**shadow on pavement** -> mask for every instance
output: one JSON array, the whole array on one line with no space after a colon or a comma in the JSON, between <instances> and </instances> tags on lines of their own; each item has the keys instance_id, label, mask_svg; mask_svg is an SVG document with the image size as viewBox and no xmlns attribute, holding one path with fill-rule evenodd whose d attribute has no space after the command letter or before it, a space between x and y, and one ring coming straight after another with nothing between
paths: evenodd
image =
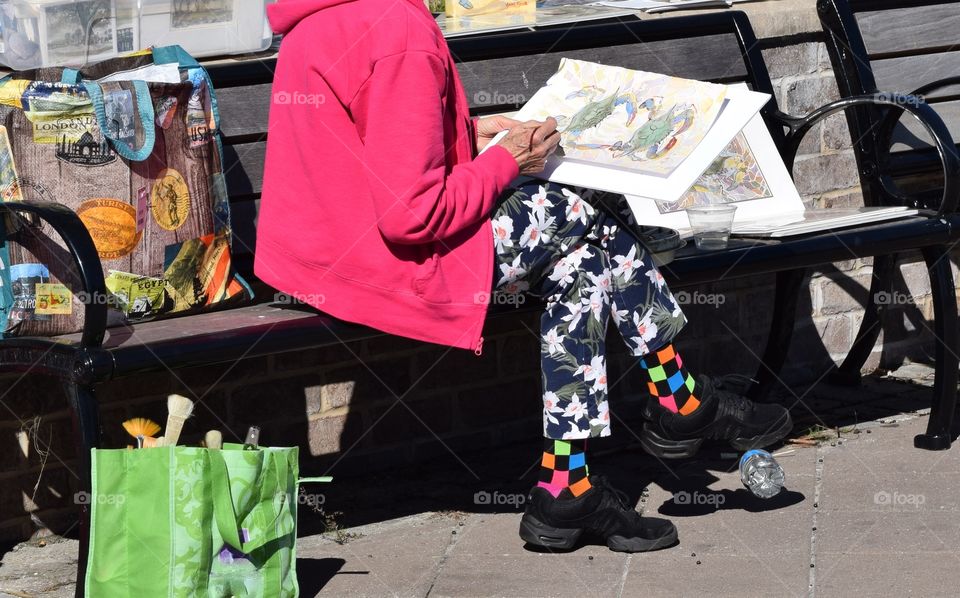
<instances>
[{"instance_id":1,"label":"shadow on pavement","mask_svg":"<svg viewBox=\"0 0 960 598\"><path fill-rule=\"evenodd\" d=\"M322 558L318 559L306 558L298 558L296 563L297 577L299 583L301 596L316 596L335 575L345 573L340 571L346 561L339 558Z\"/></svg>"},{"instance_id":2,"label":"shadow on pavement","mask_svg":"<svg viewBox=\"0 0 960 598\"><path fill-rule=\"evenodd\" d=\"M325 487L324 515L334 514L338 527L347 528L425 512L521 513L526 494L536 482L541 449L536 422L532 424L529 442L479 447L473 452L458 451L456 456L439 451L435 458L413 467L371 473L342 471L333 484ZM636 435L641 422L626 420L617 422L614 437L591 440L590 472L604 474L633 501L639 502L645 488L652 483L671 493L703 491L719 479L714 473L736 471L739 455L722 444L705 444L698 458L661 463L641 450ZM809 390L798 385L792 389L804 401L792 407L796 423L793 436L802 436L814 428L835 439L861 432L858 424L928 407L931 388L887 378L867 377L862 387L853 389L822 383ZM644 512L669 517L696 517L718 510L769 511L793 506L806 498L802 493L789 490L789 477L787 489L772 500L755 499L746 489L708 491L724 498L721 505L676 504L673 499L661 505L647 504ZM300 522L301 536L324 532L324 518L303 508ZM786 405L797 402L794 395L779 397ZM620 414L629 411L621 400ZM794 450L814 450L799 445Z\"/></svg>"}]
</instances>

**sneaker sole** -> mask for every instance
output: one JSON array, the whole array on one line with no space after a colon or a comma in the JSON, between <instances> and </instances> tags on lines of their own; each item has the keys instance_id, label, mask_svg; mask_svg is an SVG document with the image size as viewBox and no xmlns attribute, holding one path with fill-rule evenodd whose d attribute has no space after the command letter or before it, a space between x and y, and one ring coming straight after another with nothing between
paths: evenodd
<instances>
[{"instance_id":1,"label":"sneaker sole","mask_svg":"<svg viewBox=\"0 0 960 598\"><path fill-rule=\"evenodd\" d=\"M572 549L584 533L584 529L570 529L558 528L544 524L530 515L524 515L522 519L519 532L521 539L531 545L553 549L566 550ZM606 544L611 550L619 552L646 552L666 548L676 543L678 538L677 529L673 528L669 534L657 539L629 538L614 535L606 539Z\"/></svg>"},{"instance_id":2,"label":"sneaker sole","mask_svg":"<svg viewBox=\"0 0 960 598\"><path fill-rule=\"evenodd\" d=\"M663 459L677 459L693 457L697 453L705 438L698 438L683 440L670 440L659 435L653 430L651 425L647 422L641 431L640 440L642 448L650 454ZM742 437L729 440L730 445L738 451L745 451L768 446L775 443L785 437L793 428L792 418L788 415L775 430L752 437Z\"/></svg>"},{"instance_id":3,"label":"sneaker sole","mask_svg":"<svg viewBox=\"0 0 960 598\"><path fill-rule=\"evenodd\" d=\"M675 526L668 535L652 540L640 538L626 538L619 536L612 536L607 539L606 543L609 549L614 551L630 553L647 552L658 550L670 547L678 542L678 534Z\"/></svg>"},{"instance_id":4,"label":"sneaker sole","mask_svg":"<svg viewBox=\"0 0 960 598\"><path fill-rule=\"evenodd\" d=\"M565 529L549 526L526 514L522 517L519 534L521 538L529 544L553 549L569 550L575 545L583 533L583 529Z\"/></svg>"}]
</instances>

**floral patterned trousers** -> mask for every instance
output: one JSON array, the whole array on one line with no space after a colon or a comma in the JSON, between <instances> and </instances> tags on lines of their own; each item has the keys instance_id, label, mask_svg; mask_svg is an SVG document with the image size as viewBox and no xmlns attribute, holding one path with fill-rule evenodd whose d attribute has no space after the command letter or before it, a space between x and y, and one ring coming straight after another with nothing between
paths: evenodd
<instances>
[{"instance_id":1,"label":"floral patterned trousers","mask_svg":"<svg viewBox=\"0 0 960 598\"><path fill-rule=\"evenodd\" d=\"M592 191L574 190L548 182L530 181L508 192L500 201L492 220L496 258L493 301L508 303L511 296L526 292L546 301L540 332L542 368L544 436L553 439L580 439L611 435L605 348L605 333L611 316L630 352L639 357L669 344L687 321L644 246L631 231L620 228L611 216L587 203Z\"/></svg>"}]
</instances>

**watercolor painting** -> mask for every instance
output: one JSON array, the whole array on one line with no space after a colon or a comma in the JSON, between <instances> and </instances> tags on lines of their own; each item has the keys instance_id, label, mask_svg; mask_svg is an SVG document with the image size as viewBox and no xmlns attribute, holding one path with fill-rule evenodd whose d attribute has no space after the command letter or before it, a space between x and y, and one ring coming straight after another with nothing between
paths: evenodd
<instances>
[{"instance_id":1,"label":"watercolor painting","mask_svg":"<svg viewBox=\"0 0 960 598\"><path fill-rule=\"evenodd\" d=\"M720 114L728 90L725 86L564 58L557 73L524 107L525 117L541 120L549 116L556 118L561 132L561 148L565 159L600 164L660 177L669 177L700 144Z\"/></svg>"},{"instance_id":2,"label":"watercolor painting","mask_svg":"<svg viewBox=\"0 0 960 598\"><path fill-rule=\"evenodd\" d=\"M769 198L773 193L744 133L739 133L693 185L689 191L676 201L656 200L660 213L668 213L706 205L737 202Z\"/></svg>"}]
</instances>

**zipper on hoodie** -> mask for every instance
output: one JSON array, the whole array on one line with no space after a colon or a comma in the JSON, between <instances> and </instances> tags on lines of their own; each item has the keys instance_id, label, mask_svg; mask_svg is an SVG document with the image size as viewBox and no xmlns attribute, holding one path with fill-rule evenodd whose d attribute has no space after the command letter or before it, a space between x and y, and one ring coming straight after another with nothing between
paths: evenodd
<instances>
[{"instance_id":1,"label":"zipper on hoodie","mask_svg":"<svg viewBox=\"0 0 960 598\"><path fill-rule=\"evenodd\" d=\"M475 350L474 351L475 355L480 356L482 355L483 346L484 340L485 339L481 336L479 339L478 343Z\"/></svg>"}]
</instances>

